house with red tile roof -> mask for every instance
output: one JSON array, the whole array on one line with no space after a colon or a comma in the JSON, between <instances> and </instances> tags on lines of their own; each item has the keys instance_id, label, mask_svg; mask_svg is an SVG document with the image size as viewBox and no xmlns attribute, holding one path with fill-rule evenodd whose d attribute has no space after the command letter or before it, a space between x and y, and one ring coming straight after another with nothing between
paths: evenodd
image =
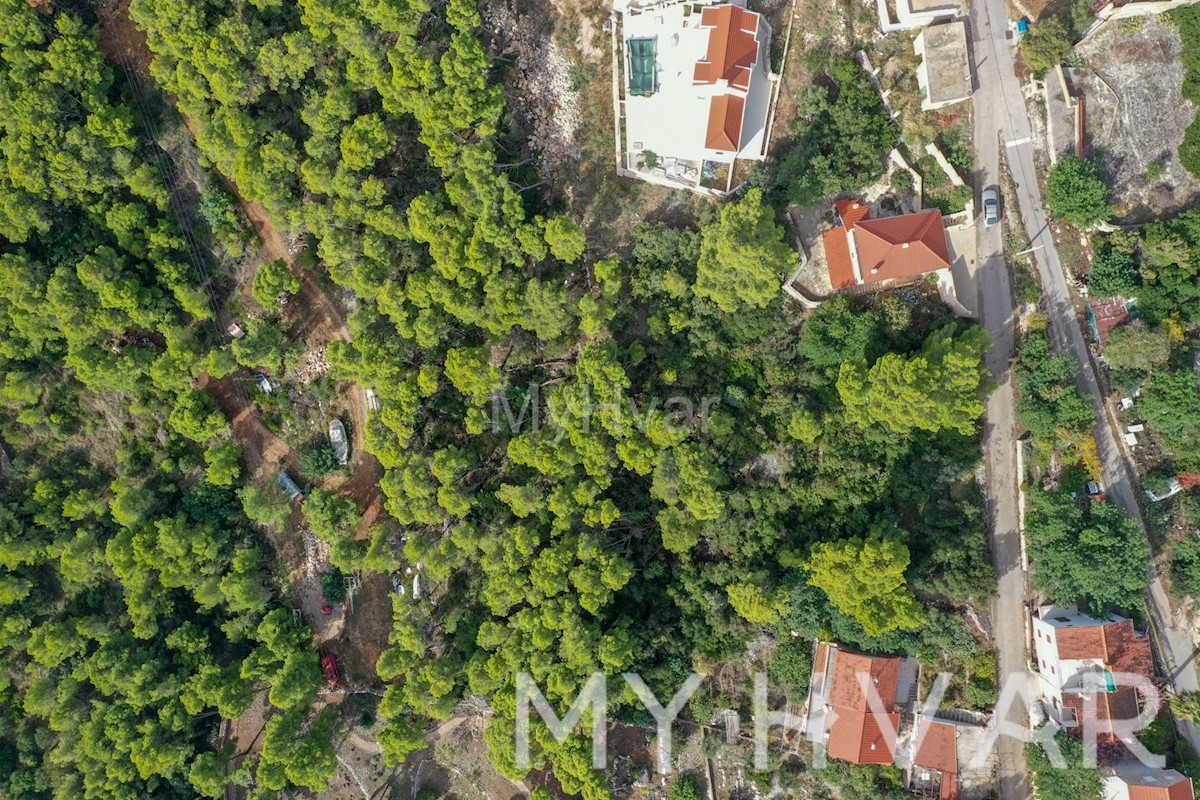
<instances>
[{"instance_id":1,"label":"house with red tile roof","mask_svg":"<svg viewBox=\"0 0 1200 800\"><path fill-rule=\"evenodd\" d=\"M1106 769L1104 779L1104 800L1194 800L1194 787L1191 779L1172 769L1160 769L1124 764Z\"/></svg>"},{"instance_id":2,"label":"house with red tile roof","mask_svg":"<svg viewBox=\"0 0 1200 800\"><path fill-rule=\"evenodd\" d=\"M1115 615L1101 621L1080 612L1077 607L1060 608L1045 604L1033 616L1033 631L1039 692L1048 713L1064 728L1077 731L1088 714L1094 714L1098 724L1099 736L1103 739L1113 737L1112 723L1136 718L1139 713L1139 696L1135 687L1119 680L1122 673L1150 680L1155 674L1148 636L1135 630L1132 620Z\"/></svg>"},{"instance_id":3,"label":"house with red tile roof","mask_svg":"<svg viewBox=\"0 0 1200 800\"><path fill-rule=\"evenodd\" d=\"M806 722L809 737L825 747L828 756L857 764L892 764L895 758L902 716L915 702L919 667L915 659L869 655L842 649L832 643L820 642L816 648Z\"/></svg>"},{"instance_id":4,"label":"house with red tile roof","mask_svg":"<svg viewBox=\"0 0 1200 800\"><path fill-rule=\"evenodd\" d=\"M956 729L953 723L942 720L923 718L918 721L916 748L914 756L911 783L914 790L925 796L936 796L944 800L954 800L958 795L958 761Z\"/></svg>"},{"instance_id":5,"label":"house with red tile roof","mask_svg":"<svg viewBox=\"0 0 1200 800\"><path fill-rule=\"evenodd\" d=\"M963 791L991 783L994 767L991 759L985 759L985 763L977 766L972 763L980 751L985 749L984 740L986 731L981 718L970 712L951 709L938 711L934 716L920 715L913 729L914 737L904 748L912 755L906 771L906 786L917 795L942 800L956 800Z\"/></svg>"},{"instance_id":6,"label":"house with red tile roof","mask_svg":"<svg viewBox=\"0 0 1200 800\"><path fill-rule=\"evenodd\" d=\"M758 160L765 158L767 121L771 91L769 59L771 30L767 19L740 4L667 1L642 5L632 1L621 12L621 36L624 43L624 88L621 105L626 168L637 175L684 182L699 182L707 162L732 165L735 159Z\"/></svg>"},{"instance_id":7,"label":"house with red tile roof","mask_svg":"<svg viewBox=\"0 0 1200 800\"><path fill-rule=\"evenodd\" d=\"M836 225L822 233L831 288L836 292L860 285L918 279L931 273L950 272L951 261L941 213L936 209L895 216L871 218L868 205L856 199L848 199L835 202L837 214Z\"/></svg>"}]
</instances>

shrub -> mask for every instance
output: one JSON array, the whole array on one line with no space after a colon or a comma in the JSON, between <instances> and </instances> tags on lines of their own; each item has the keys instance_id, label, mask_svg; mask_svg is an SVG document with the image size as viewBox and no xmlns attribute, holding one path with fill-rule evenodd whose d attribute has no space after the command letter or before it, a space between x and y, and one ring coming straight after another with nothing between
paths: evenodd
<instances>
[{"instance_id":1,"label":"shrub","mask_svg":"<svg viewBox=\"0 0 1200 800\"><path fill-rule=\"evenodd\" d=\"M1172 554L1171 574L1173 580L1183 592L1195 596L1200 596L1200 536L1193 535L1175 544Z\"/></svg>"},{"instance_id":2,"label":"shrub","mask_svg":"<svg viewBox=\"0 0 1200 800\"><path fill-rule=\"evenodd\" d=\"M1179 28L1182 42L1181 59L1184 69L1184 77L1182 87L1183 96L1194 103L1200 100L1200 9L1190 6L1170 11L1164 15L1165 19ZM1183 166L1195 176L1200 176L1200 120L1194 120L1185 131L1184 137L1178 149L1178 155Z\"/></svg>"},{"instance_id":3,"label":"shrub","mask_svg":"<svg viewBox=\"0 0 1200 800\"><path fill-rule=\"evenodd\" d=\"M906 170L895 170L890 177L890 185L894 188L901 191L907 191L912 189L914 185L914 181L911 173Z\"/></svg>"},{"instance_id":4,"label":"shrub","mask_svg":"<svg viewBox=\"0 0 1200 800\"><path fill-rule=\"evenodd\" d=\"M313 481L320 481L339 470L337 459L331 447L324 444L307 448L302 454L300 460L300 470L305 477Z\"/></svg>"},{"instance_id":5,"label":"shrub","mask_svg":"<svg viewBox=\"0 0 1200 800\"><path fill-rule=\"evenodd\" d=\"M927 206L934 207L940 210L943 215L955 214L964 211L967 202L971 200L973 193L971 188L967 186L955 186L946 190L927 193L925 200Z\"/></svg>"},{"instance_id":6,"label":"shrub","mask_svg":"<svg viewBox=\"0 0 1200 800\"><path fill-rule=\"evenodd\" d=\"M1088 278L1089 289L1092 294L1099 297L1129 296L1136 291L1137 269L1133 254L1113 247L1106 239L1096 247Z\"/></svg>"},{"instance_id":7,"label":"shrub","mask_svg":"<svg viewBox=\"0 0 1200 800\"><path fill-rule=\"evenodd\" d=\"M1071 36L1065 24L1060 19L1050 18L1033 24L1020 42L1019 51L1027 66L1039 77L1048 70L1070 61L1073 54Z\"/></svg>"},{"instance_id":8,"label":"shrub","mask_svg":"<svg viewBox=\"0 0 1200 800\"><path fill-rule=\"evenodd\" d=\"M791 700L801 700L807 691L812 668L812 657L807 643L799 640L782 642L773 655L768 668L769 676L772 684L784 690Z\"/></svg>"},{"instance_id":9,"label":"shrub","mask_svg":"<svg viewBox=\"0 0 1200 800\"><path fill-rule=\"evenodd\" d=\"M1088 228L1108 218L1111 214L1111 208L1107 201L1107 188L1099 176L1095 162L1080 159L1074 155L1062 158L1051 170L1046 180L1047 203L1052 216L1082 228Z\"/></svg>"},{"instance_id":10,"label":"shrub","mask_svg":"<svg viewBox=\"0 0 1200 800\"><path fill-rule=\"evenodd\" d=\"M804 206L815 204L827 195L845 191L856 191L876 180L882 174L885 152L896 142L898 127L888 116L876 91L859 65L850 58L837 58L827 67L826 74L832 83L813 82L802 91L800 99L800 116L793 129L793 145L777 169L773 199Z\"/></svg>"},{"instance_id":11,"label":"shrub","mask_svg":"<svg viewBox=\"0 0 1200 800\"><path fill-rule=\"evenodd\" d=\"M701 795L698 783L692 776L680 776L671 787L668 796L669 800L701 800Z\"/></svg>"},{"instance_id":12,"label":"shrub","mask_svg":"<svg viewBox=\"0 0 1200 800\"><path fill-rule=\"evenodd\" d=\"M322 592L325 600L331 603L339 603L345 600L346 593L343 573L335 567L329 571L322 574L321 579Z\"/></svg>"}]
</instances>

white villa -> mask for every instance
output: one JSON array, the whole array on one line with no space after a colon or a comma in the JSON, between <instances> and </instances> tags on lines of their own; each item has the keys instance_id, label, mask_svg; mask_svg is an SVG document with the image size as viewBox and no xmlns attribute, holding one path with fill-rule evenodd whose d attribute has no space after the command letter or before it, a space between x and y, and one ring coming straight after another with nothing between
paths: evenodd
<instances>
[{"instance_id":1,"label":"white villa","mask_svg":"<svg viewBox=\"0 0 1200 800\"><path fill-rule=\"evenodd\" d=\"M1139 699L1135 687L1116 681L1113 673L1137 675L1149 679L1153 677L1154 671L1148 636L1135 630L1132 620L1114 615L1101 621L1082 613L1074 606L1063 608L1046 605L1039 608L1032 619L1039 693L1049 714L1061 725L1069 729L1079 727L1087 703L1094 703L1095 714L1101 724L1137 718L1139 711Z\"/></svg>"},{"instance_id":2,"label":"white villa","mask_svg":"<svg viewBox=\"0 0 1200 800\"><path fill-rule=\"evenodd\" d=\"M771 30L766 18L738 4L670 1L649 5L629 5L620 10L621 75L617 89L624 123L621 174L692 189L725 164L731 173L734 159L764 160L772 89L769 60Z\"/></svg>"}]
</instances>

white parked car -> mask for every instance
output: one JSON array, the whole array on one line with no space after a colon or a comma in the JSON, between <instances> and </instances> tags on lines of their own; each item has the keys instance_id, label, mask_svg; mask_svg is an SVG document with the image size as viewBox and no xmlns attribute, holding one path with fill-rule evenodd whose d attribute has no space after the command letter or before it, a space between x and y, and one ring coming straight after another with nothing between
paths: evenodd
<instances>
[{"instance_id":1,"label":"white parked car","mask_svg":"<svg viewBox=\"0 0 1200 800\"><path fill-rule=\"evenodd\" d=\"M997 190L993 187L989 187L984 189L982 193L982 203L984 223L987 227L997 224L1000 218L999 203L999 198Z\"/></svg>"}]
</instances>

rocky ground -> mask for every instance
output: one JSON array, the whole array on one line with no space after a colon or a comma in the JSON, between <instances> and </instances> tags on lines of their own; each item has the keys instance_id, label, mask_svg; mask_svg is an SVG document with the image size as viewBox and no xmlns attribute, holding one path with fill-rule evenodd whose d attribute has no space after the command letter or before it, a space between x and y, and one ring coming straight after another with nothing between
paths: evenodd
<instances>
[{"instance_id":1,"label":"rocky ground","mask_svg":"<svg viewBox=\"0 0 1200 800\"><path fill-rule=\"evenodd\" d=\"M1112 189L1118 216L1129 222L1139 222L1189 206L1200 194L1200 182L1182 167L1175 152L1197 109L1181 95L1183 71L1180 59L1180 38L1177 29L1155 17L1110 23L1076 48L1085 66L1071 71L1074 85L1084 94L1086 106L1086 135L1090 152L1100 156L1105 180Z\"/></svg>"}]
</instances>

